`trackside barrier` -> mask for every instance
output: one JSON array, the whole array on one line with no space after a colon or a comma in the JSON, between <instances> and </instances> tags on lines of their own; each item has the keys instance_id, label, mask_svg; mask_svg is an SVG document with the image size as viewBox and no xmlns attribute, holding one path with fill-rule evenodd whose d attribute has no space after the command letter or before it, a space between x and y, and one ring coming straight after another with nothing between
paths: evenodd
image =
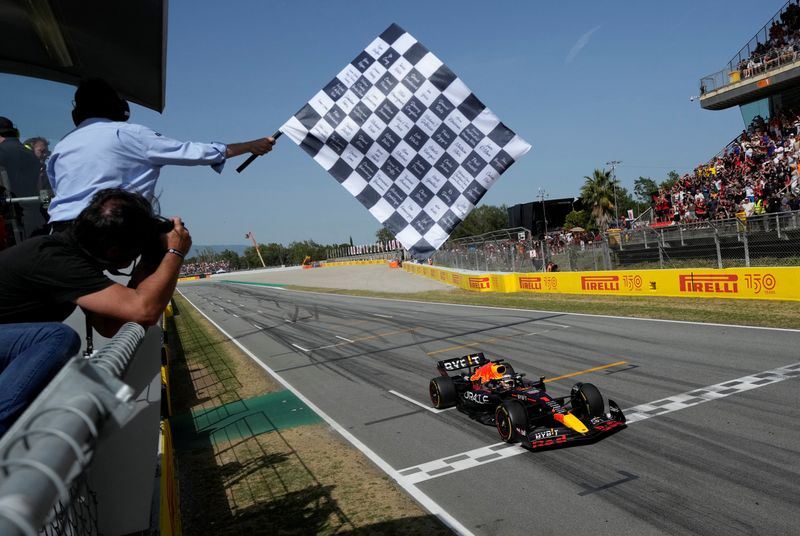
<instances>
[{"instance_id":1,"label":"trackside barrier","mask_svg":"<svg viewBox=\"0 0 800 536\"><path fill-rule=\"evenodd\" d=\"M180 536L182 532L179 505L179 495L171 430L169 419L163 419L161 425L161 460L159 526L161 536Z\"/></svg>"},{"instance_id":2,"label":"trackside barrier","mask_svg":"<svg viewBox=\"0 0 800 536\"><path fill-rule=\"evenodd\" d=\"M402 267L405 271L434 279L467 290L479 292L524 292L537 294L586 294L605 295L751 299L800 301L800 267L784 267L713 269L628 270L616 272L548 272L501 274L465 273L424 265L404 263Z\"/></svg>"},{"instance_id":3,"label":"trackside barrier","mask_svg":"<svg viewBox=\"0 0 800 536\"><path fill-rule=\"evenodd\" d=\"M320 263L320 267L352 266L357 265L384 265L390 262L388 259L371 259L367 260L339 261L325 261Z\"/></svg>"},{"instance_id":4,"label":"trackside barrier","mask_svg":"<svg viewBox=\"0 0 800 536\"><path fill-rule=\"evenodd\" d=\"M165 309L162 319L162 328L163 332L162 345L161 381L162 391L162 409L160 453L159 496L160 500L159 515L159 528L161 536L180 536L182 532L179 503L179 488L175 466L175 456L172 439L170 419L172 411L169 376L171 353L169 333L167 326L168 322L172 320L174 315L173 305L171 301Z\"/></svg>"},{"instance_id":5,"label":"trackside barrier","mask_svg":"<svg viewBox=\"0 0 800 536\"><path fill-rule=\"evenodd\" d=\"M139 324L128 323L91 358L74 357L62 369L0 440L0 535L36 535L43 526L48 534L122 534L148 529L156 444L148 445L148 438L157 439L156 422L150 418L158 403L157 396L151 396L153 372L150 358L158 355L156 345L161 331L156 327L147 332Z\"/></svg>"}]
</instances>

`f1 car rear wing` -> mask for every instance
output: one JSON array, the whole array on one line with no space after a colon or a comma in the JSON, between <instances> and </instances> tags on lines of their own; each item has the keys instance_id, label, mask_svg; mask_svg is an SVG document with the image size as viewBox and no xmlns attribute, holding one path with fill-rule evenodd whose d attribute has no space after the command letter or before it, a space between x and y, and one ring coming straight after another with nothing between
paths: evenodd
<instances>
[{"instance_id":1,"label":"f1 car rear wing","mask_svg":"<svg viewBox=\"0 0 800 536\"><path fill-rule=\"evenodd\" d=\"M482 352L473 354L469 354L461 357L444 360L437 362L437 368L442 376L447 376L451 372L463 369L468 369L472 372L474 367L475 368L490 362L490 360L486 358Z\"/></svg>"}]
</instances>

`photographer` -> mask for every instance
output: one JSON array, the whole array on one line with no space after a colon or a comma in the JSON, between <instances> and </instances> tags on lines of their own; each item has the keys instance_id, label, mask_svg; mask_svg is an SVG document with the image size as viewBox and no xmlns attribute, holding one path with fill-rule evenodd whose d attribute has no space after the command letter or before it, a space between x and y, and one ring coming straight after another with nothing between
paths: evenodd
<instances>
[{"instance_id":1,"label":"photographer","mask_svg":"<svg viewBox=\"0 0 800 536\"><path fill-rule=\"evenodd\" d=\"M179 217L166 222L170 230L154 214L150 203L141 195L115 188L98 191L92 198L90 203L64 232L34 238L0 253L0 323L64 321L78 305L91 316L93 326L103 336L110 337L126 322L132 321L147 326L155 324L172 296L183 259L191 245L191 237ZM140 258L127 287L113 281L103 273L107 270L115 274Z\"/></svg>"}]
</instances>

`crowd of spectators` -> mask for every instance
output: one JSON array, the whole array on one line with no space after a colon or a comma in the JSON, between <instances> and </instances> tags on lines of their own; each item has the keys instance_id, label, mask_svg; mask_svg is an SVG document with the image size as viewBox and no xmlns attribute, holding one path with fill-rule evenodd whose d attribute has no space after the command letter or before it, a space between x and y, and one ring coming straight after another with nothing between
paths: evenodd
<instances>
[{"instance_id":1,"label":"crowd of spectators","mask_svg":"<svg viewBox=\"0 0 800 536\"><path fill-rule=\"evenodd\" d=\"M181 266L180 277L205 274L221 273L231 271L230 262L224 259L223 261L186 263Z\"/></svg>"},{"instance_id":2,"label":"crowd of spectators","mask_svg":"<svg viewBox=\"0 0 800 536\"><path fill-rule=\"evenodd\" d=\"M754 76L795 60L800 52L800 5L794 2L789 4L774 22L769 27L767 39L763 42L759 42L753 50L748 58L742 58L737 66L741 79Z\"/></svg>"},{"instance_id":3,"label":"crowd of spectators","mask_svg":"<svg viewBox=\"0 0 800 536\"><path fill-rule=\"evenodd\" d=\"M660 223L689 223L792 211L800 209L798 182L800 178L800 113L779 114L773 116L768 122L759 117L716 157L710 162L695 169L693 173L683 175L669 190L661 189L653 197L655 220Z\"/></svg>"}]
</instances>

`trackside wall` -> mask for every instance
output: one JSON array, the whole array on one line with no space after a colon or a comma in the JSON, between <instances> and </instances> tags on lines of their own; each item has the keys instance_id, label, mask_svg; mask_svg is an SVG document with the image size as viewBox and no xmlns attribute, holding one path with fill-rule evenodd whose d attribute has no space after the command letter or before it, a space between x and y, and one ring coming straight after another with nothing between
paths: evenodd
<instances>
[{"instance_id":1,"label":"trackside wall","mask_svg":"<svg viewBox=\"0 0 800 536\"><path fill-rule=\"evenodd\" d=\"M481 292L524 292L546 294L552 293L639 296L789 300L800 301L800 267L784 267L713 269L686 269L626 271L529 273L494 274L467 273L425 265L403 263L404 271L435 279L466 290Z\"/></svg>"}]
</instances>

